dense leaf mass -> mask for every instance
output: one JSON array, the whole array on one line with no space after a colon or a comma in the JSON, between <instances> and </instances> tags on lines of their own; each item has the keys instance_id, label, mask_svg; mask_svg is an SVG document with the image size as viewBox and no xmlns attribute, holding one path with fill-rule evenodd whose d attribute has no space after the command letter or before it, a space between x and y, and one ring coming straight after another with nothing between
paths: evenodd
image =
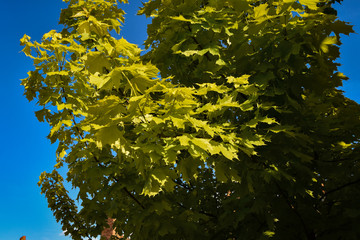
<instances>
[{"instance_id":1,"label":"dense leaf mass","mask_svg":"<svg viewBox=\"0 0 360 240\"><path fill-rule=\"evenodd\" d=\"M35 68L22 83L25 88L25 96L42 107L36 114L37 119L50 123L51 129L49 139L58 145L57 162L52 173L42 173L39 184L57 220L61 222L66 234L77 240L99 236L110 218L116 219L114 225L118 233L135 240L140 239L359 239L360 164L360 105L344 96L338 88L347 77L337 70L341 34L349 35L353 31L351 26L337 18L333 0L148 0L138 12L152 18L145 46L150 50L142 56L139 47L118 37L124 13L117 4L127 0L65 0L69 6L61 12L60 22L64 27L61 32L51 31L45 34L40 42L32 41L25 35L21 40L26 55L34 59ZM78 190L77 199L72 199L63 185L64 180L57 170L63 166L68 169L65 180Z\"/></svg>"}]
</instances>

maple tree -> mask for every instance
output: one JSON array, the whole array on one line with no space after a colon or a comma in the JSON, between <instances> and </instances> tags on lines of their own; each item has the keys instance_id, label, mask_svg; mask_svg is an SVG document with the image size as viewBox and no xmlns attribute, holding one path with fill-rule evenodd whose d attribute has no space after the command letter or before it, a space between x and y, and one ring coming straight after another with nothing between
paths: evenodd
<instances>
[{"instance_id":1,"label":"maple tree","mask_svg":"<svg viewBox=\"0 0 360 240\"><path fill-rule=\"evenodd\" d=\"M48 122L51 127L49 138L52 143L57 143L57 162L52 173L42 173L39 184L57 220L61 222L65 234L77 239L97 237L107 226L108 217L115 219L113 226L120 235L136 239L359 239L360 164L359 166L360 105L345 97L339 87L347 76L337 71L341 33L348 35L353 32L351 26L337 18L333 0L170 0L149 0L138 13L152 18L145 46L150 50L142 56L139 47L118 37L124 13L118 5L127 0L64 0L69 6L61 11L60 22L64 27L61 33L53 30L43 36L41 42L33 41L26 34L21 40L26 55L34 59L35 68L23 82L26 98L42 107L35 115L39 120ZM57 170L62 167L68 168L66 179L78 192L77 201L70 196L64 186L64 180Z\"/></svg>"}]
</instances>

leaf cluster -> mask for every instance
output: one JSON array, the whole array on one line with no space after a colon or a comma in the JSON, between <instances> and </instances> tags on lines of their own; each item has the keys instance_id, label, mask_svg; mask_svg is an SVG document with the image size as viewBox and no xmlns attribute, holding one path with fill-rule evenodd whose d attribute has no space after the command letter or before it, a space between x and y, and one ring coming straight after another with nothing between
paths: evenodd
<instances>
[{"instance_id":1,"label":"leaf cluster","mask_svg":"<svg viewBox=\"0 0 360 240\"><path fill-rule=\"evenodd\" d=\"M337 18L332 8L334 1L320 0L224 0L149 0L138 12L152 18L145 44L149 51L143 56L137 46L114 36L120 29L124 13L115 0L68 0L68 8L62 11L60 21L65 26L61 32L50 31L37 43L25 35L21 40L26 55L34 59L35 68L22 83L25 89L25 96L43 108L35 113L39 121L47 121L51 127L49 139L58 144L56 165L53 173L42 173L39 183L57 220L61 221L65 233L75 239L98 237L110 218L116 219L114 224L119 234L136 239L358 239L360 232L355 227L360 221L360 212L356 210L359 199L359 143L360 105L346 98L338 88L347 77L338 71L340 35L353 33L352 27ZM70 198L57 168L68 167L66 179L78 191L77 202Z\"/></svg>"}]
</instances>

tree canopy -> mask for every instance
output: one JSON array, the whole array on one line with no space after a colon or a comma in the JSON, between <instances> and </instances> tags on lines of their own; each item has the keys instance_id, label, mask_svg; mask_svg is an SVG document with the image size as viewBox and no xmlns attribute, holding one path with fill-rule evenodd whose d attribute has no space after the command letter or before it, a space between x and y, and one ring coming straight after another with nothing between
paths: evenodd
<instances>
[{"instance_id":1,"label":"tree canopy","mask_svg":"<svg viewBox=\"0 0 360 240\"><path fill-rule=\"evenodd\" d=\"M35 113L39 121L49 123L51 130L48 136L51 142L57 144L57 162L52 172L41 174L39 184L57 221L61 222L65 234L76 240L97 237L107 225L107 218L116 219L113 224L119 234L134 239L359 239L360 164L360 105L345 97L339 88L347 77L338 70L340 35L353 33L351 25L338 19L333 4L338 0L148 0L138 12L152 18L145 46L149 51L143 55L140 48L120 37L124 13L119 5L127 0L64 0L69 6L62 10L59 23L63 25L63 31L49 31L38 43L25 34L21 41L25 55L33 58L35 67L22 82L27 100L34 101L42 108ZM65 180L78 190L77 198L73 200L64 186ZM65 179L57 171L63 167L68 170Z\"/></svg>"}]
</instances>

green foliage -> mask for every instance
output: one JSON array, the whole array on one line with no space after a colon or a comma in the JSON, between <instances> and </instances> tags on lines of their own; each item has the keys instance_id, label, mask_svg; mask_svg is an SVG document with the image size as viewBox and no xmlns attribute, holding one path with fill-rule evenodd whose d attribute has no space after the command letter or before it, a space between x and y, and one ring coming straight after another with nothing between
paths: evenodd
<instances>
[{"instance_id":1,"label":"green foliage","mask_svg":"<svg viewBox=\"0 0 360 240\"><path fill-rule=\"evenodd\" d=\"M25 88L25 96L43 108L35 113L39 121L47 121L52 128L48 137L52 143L58 143L57 162L53 173L42 173L39 183L57 220L62 222L64 232L75 240L99 236L109 217L116 219L114 226L120 234L134 239L359 239L360 233L357 226L360 220L358 208L360 175L359 170L360 105L346 98L338 88L347 77L337 71L339 64L334 61L339 57L340 34L349 34L353 32L351 27L338 19L331 5L335 1L319 0L228 0L224 1L208 0L149 0L138 13L151 17L146 45L151 50L141 57L139 48L122 38L115 38L113 32L119 33L124 14L116 0L68 0L68 8L61 11L60 23L65 26L61 32L51 31L43 36L42 42L32 42L26 34L21 40L26 55L34 59L35 68L22 83ZM68 169L66 180L78 191L78 204L69 197L57 169L65 165Z\"/></svg>"}]
</instances>

